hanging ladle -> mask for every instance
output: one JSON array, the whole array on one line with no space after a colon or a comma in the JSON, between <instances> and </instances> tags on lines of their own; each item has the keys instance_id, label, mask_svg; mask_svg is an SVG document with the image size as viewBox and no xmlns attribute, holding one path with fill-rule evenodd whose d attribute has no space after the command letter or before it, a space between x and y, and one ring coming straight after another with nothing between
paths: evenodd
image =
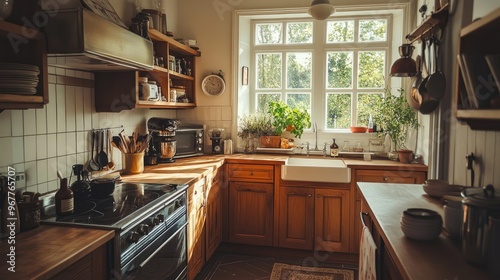
<instances>
[{"instance_id":1,"label":"hanging ladle","mask_svg":"<svg viewBox=\"0 0 500 280\"><path fill-rule=\"evenodd\" d=\"M96 138L96 132L94 131L92 131L92 137L91 158L88 166L90 167L91 171L96 171L100 170L100 168L99 164L95 161L94 157L94 153Z\"/></svg>"},{"instance_id":2,"label":"hanging ladle","mask_svg":"<svg viewBox=\"0 0 500 280\"><path fill-rule=\"evenodd\" d=\"M109 163L108 157L105 151L104 150L104 141L105 135L104 130L102 130L99 132L100 140L100 150L98 158L98 161L101 168L101 171L106 165L107 167L108 161Z\"/></svg>"}]
</instances>

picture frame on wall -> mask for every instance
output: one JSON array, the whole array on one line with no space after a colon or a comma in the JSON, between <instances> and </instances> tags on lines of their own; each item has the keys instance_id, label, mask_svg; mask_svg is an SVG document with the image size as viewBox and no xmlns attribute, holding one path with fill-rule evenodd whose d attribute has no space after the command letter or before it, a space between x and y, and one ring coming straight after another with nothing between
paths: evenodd
<instances>
[{"instance_id":1,"label":"picture frame on wall","mask_svg":"<svg viewBox=\"0 0 500 280\"><path fill-rule=\"evenodd\" d=\"M242 69L242 85L248 85L248 74L249 68L247 66L243 66Z\"/></svg>"}]
</instances>

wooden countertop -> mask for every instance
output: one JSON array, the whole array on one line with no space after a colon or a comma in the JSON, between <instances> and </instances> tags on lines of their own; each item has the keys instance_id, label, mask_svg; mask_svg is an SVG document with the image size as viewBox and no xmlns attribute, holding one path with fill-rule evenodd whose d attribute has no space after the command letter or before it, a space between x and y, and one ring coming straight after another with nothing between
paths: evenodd
<instances>
[{"instance_id":1,"label":"wooden countertop","mask_svg":"<svg viewBox=\"0 0 500 280\"><path fill-rule=\"evenodd\" d=\"M282 165L290 156L297 157L307 157L304 155L290 155L268 154L234 154L230 155L207 155L195 157L177 159L172 163L162 163L152 166L146 166L144 172L140 174L129 175L123 174L123 180L127 182L148 183L165 183L188 184L198 180L217 169L225 163L262 164L267 164ZM427 171L427 166L420 164L402 164L398 162L389 160L378 160L366 161L359 159L342 158L348 167L355 169L367 169L390 170L396 169L400 171ZM323 158L320 156L312 156L310 157Z\"/></svg>"},{"instance_id":2,"label":"wooden countertop","mask_svg":"<svg viewBox=\"0 0 500 280\"><path fill-rule=\"evenodd\" d=\"M461 243L452 240L443 233L435 241L418 241L406 238L400 228L400 219L403 211L409 208L426 208L439 212L443 217L443 210L440 201L427 196L420 185L404 184L366 183L359 181L358 186L362 196L369 206L370 216L375 217L373 221L398 269L405 279L489 279L487 272L467 263L461 252Z\"/></svg>"},{"instance_id":3,"label":"wooden countertop","mask_svg":"<svg viewBox=\"0 0 500 280\"><path fill-rule=\"evenodd\" d=\"M6 257L12 245L8 244L8 239L1 240L0 249L1 257L0 268L0 279L48 279L54 276L78 260L87 255L110 240L114 238L115 232L111 230L92 229L77 227L59 226L43 225L39 227L16 235L15 242L15 273L8 271L8 265L6 261Z\"/></svg>"}]
</instances>

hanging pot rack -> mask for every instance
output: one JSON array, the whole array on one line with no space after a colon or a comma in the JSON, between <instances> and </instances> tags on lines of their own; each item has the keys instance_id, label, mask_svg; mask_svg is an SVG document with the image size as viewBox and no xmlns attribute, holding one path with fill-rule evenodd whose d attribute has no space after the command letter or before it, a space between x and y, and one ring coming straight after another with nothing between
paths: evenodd
<instances>
[{"instance_id":1,"label":"hanging pot rack","mask_svg":"<svg viewBox=\"0 0 500 280\"><path fill-rule=\"evenodd\" d=\"M447 21L449 12L448 13L449 6L448 2L438 10L434 12L427 18L414 30L405 37L411 43L418 41L426 40L434 35L445 26Z\"/></svg>"}]
</instances>

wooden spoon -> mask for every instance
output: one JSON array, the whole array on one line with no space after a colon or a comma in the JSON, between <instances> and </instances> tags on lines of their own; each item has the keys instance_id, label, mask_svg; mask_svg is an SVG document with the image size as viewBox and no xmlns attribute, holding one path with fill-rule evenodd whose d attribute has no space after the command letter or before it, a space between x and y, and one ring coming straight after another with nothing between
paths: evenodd
<instances>
[{"instance_id":1,"label":"wooden spoon","mask_svg":"<svg viewBox=\"0 0 500 280\"><path fill-rule=\"evenodd\" d=\"M111 145L112 142L111 133L109 129L107 131L107 151L109 155L109 161L107 165L107 167L111 170L113 170L115 168L115 164L113 160L113 148Z\"/></svg>"}]
</instances>

